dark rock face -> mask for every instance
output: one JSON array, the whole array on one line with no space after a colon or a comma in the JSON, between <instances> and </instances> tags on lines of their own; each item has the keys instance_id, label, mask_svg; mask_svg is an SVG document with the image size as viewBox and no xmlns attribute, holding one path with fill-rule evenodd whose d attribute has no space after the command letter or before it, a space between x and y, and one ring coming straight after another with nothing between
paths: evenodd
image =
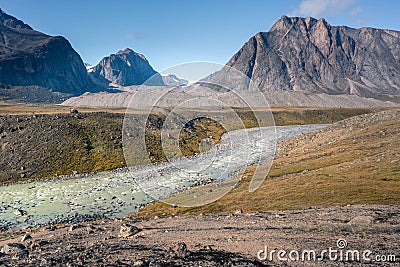
<instances>
[{"instance_id":1,"label":"dark rock face","mask_svg":"<svg viewBox=\"0 0 400 267\"><path fill-rule=\"evenodd\" d=\"M21 21L7 14L0 10L0 83L2 87L23 86L38 86L68 95L77 95L87 91L93 90L94 85L87 74L81 58L66 39L60 36L52 37L36 31Z\"/></svg>"},{"instance_id":2,"label":"dark rock face","mask_svg":"<svg viewBox=\"0 0 400 267\"><path fill-rule=\"evenodd\" d=\"M362 96L381 98L385 95L400 95L400 32L396 31L368 28L355 29L343 26L331 26L323 19L288 17L284 16L275 23L269 32L261 32L252 37L230 60L226 65L233 67L246 74L261 89L265 91L296 90L308 93L355 94Z\"/></svg>"},{"instance_id":3,"label":"dark rock face","mask_svg":"<svg viewBox=\"0 0 400 267\"><path fill-rule=\"evenodd\" d=\"M97 66L94 67L94 75L99 75L111 82L122 86L139 85L146 83L146 85L164 85L162 78L150 65L146 58L141 54L135 52L131 49L127 48L102 59Z\"/></svg>"},{"instance_id":4,"label":"dark rock face","mask_svg":"<svg viewBox=\"0 0 400 267\"><path fill-rule=\"evenodd\" d=\"M5 13L0 9L0 24L1 24L8 27L16 29L20 29L33 30L30 26L26 24L22 21L15 18Z\"/></svg>"}]
</instances>

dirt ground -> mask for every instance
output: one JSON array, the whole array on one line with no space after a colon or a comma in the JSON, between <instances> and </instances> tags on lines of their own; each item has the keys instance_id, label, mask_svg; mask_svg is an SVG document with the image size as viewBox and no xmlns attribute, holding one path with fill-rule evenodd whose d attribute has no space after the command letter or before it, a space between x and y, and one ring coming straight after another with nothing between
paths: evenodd
<instances>
[{"instance_id":1,"label":"dirt ground","mask_svg":"<svg viewBox=\"0 0 400 267\"><path fill-rule=\"evenodd\" d=\"M0 266L272 266L365 266L399 266L400 262L399 248L400 242L400 206L356 205L352 206L325 208L321 209L313 208L295 211L275 211L259 213L242 213L238 211L234 214L195 215L179 217L108 219L83 223L76 225L61 225L32 230L26 229L22 231L5 233L0 242L3 251L0 255ZM320 261L308 260L301 261L302 250L316 250L316 258L320 258L322 251L330 248L346 255L347 250L358 250L360 254L360 261L352 261L351 257L333 260L326 253ZM276 253L272 255L272 261L269 260L270 251L283 249L288 253L292 250L298 251L300 260L296 261L296 254L291 255L295 261L279 260ZM376 262L377 256L394 257L395 262ZM361 256L366 249L372 251L368 256L369 262ZM342 249L338 247L337 240L348 244ZM262 259L267 245L267 259Z\"/></svg>"}]
</instances>

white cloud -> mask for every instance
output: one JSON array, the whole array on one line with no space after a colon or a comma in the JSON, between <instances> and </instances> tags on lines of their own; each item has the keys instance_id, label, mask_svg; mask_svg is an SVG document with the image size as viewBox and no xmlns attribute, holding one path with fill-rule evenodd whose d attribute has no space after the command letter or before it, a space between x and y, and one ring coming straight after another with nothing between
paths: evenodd
<instances>
[{"instance_id":1,"label":"white cloud","mask_svg":"<svg viewBox=\"0 0 400 267\"><path fill-rule=\"evenodd\" d=\"M130 40L135 40L144 38L146 35L145 33L141 31L136 31L138 32L134 32L126 34L126 38Z\"/></svg>"},{"instance_id":2,"label":"white cloud","mask_svg":"<svg viewBox=\"0 0 400 267\"><path fill-rule=\"evenodd\" d=\"M292 13L292 15L319 17L325 16L334 15L348 8L358 0L302 0L300 4Z\"/></svg>"},{"instance_id":3,"label":"white cloud","mask_svg":"<svg viewBox=\"0 0 400 267\"><path fill-rule=\"evenodd\" d=\"M362 12L362 8L358 6L358 7L353 8L349 13L350 16L353 17L357 16L358 15Z\"/></svg>"}]
</instances>

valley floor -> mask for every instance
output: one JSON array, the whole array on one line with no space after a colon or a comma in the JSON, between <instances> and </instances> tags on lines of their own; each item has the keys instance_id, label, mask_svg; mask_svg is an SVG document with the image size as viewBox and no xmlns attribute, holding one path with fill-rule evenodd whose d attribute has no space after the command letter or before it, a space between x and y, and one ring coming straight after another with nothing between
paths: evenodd
<instances>
[{"instance_id":1,"label":"valley floor","mask_svg":"<svg viewBox=\"0 0 400 267\"><path fill-rule=\"evenodd\" d=\"M333 124L325 129L280 143L280 149L269 174L261 187L249 195L248 184L255 166L248 167L242 180L235 189L219 200L208 205L196 208L175 208L159 202L154 202L146 206L133 216L120 220L108 219L84 222L80 224L50 225L44 228L2 232L0 239L0 266L265 266L276 265L289 266L396 266L400 264L399 246L400 220L400 202L399 135L400 111L392 110L356 116ZM324 250L330 250L345 256L331 261L326 252L320 261L287 261L278 259L277 250L304 252L314 250L319 258ZM311 111L282 112L275 114L275 120L292 123L305 118L315 118L319 123L338 111L311 112L315 117L306 116ZM275 250L271 260L257 260L257 255L266 245L269 253ZM348 250L351 255L359 253L361 261L345 261ZM387 262L377 262L383 258Z\"/></svg>"},{"instance_id":2,"label":"valley floor","mask_svg":"<svg viewBox=\"0 0 400 267\"><path fill-rule=\"evenodd\" d=\"M193 215L179 217L129 218L121 220L108 220L88 222L77 225L64 225L53 228L49 227L33 230L30 234L30 238L21 242L24 232L14 232L0 240L0 246L16 242L21 246L8 254L0 254L0 266L7 266L220 266L269 266L273 265L292 266L367 266L393 266L400 263L398 234L400 230L400 206L366 205L350 205L345 207L312 208L304 210L259 212L230 214ZM265 250L266 245L268 254L273 250L295 250L302 254L304 250L314 250L317 258L321 256L322 251L331 248L346 255L347 251L360 251L360 261L351 261L351 257L333 260L326 253L321 261L308 260L302 261L288 261L278 260L277 254L272 254L272 261L263 259L264 254L259 250ZM377 262L379 256L386 257L386 263ZM361 254L370 249L371 253L364 259ZM347 247L337 248L347 243Z\"/></svg>"}]
</instances>

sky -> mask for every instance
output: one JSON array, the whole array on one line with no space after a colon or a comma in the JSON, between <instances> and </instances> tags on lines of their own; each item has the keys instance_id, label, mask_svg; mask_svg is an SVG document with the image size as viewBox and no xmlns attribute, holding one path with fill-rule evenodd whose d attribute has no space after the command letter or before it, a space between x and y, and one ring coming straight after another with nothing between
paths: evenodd
<instances>
[{"instance_id":1,"label":"sky","mask_svg":"<svg viewBox=\"0 0 400 267\"><path fill-rule=\"evenodd\" d=\"M224 64L235 54L248 39L258 32L267 31L282 15L320 18L324 17L331 25L346 25L352 27L373 27L400 30L400 18L398 14L400 7L400 1L382 0L279 0L171 0L147 0L143 1L133 0L112 1L74 0L63 1L47 0L0 0L0 8L28 24L35 29L50 35L60 35L66 37L85 62L95 65L104 57L128 47L145 55L155 70L161 71L174 65L195 61L206 61Z\"/></svg>"}]
</instances>

